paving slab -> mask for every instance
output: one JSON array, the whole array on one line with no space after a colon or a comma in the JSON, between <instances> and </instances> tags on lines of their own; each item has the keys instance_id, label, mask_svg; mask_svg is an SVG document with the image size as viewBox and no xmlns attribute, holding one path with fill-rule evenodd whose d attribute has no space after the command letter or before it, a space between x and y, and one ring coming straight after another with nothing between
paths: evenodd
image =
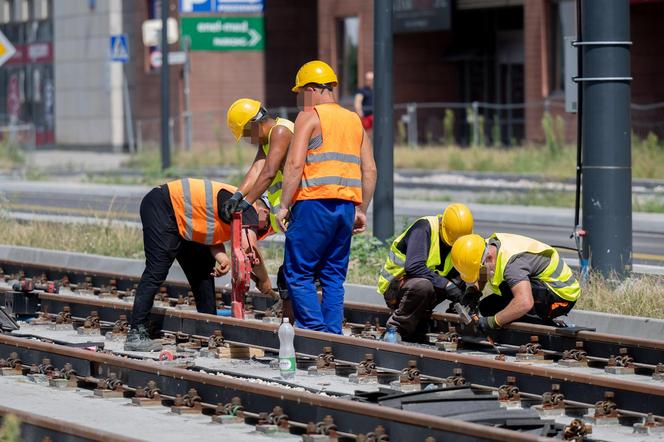
<instances>
[{"instance_id":1,"label":"paving slab","mask_svg":"<svg viewBox=\"0 0 664 442\"><path fill-rule=\"evenodd\" d=\"M220 425L212 423L210 416L196 415L175 415L166 407L143 407L133 406L130 399L102 399L94 396L91 390L61 390L31 383L25 377L0 377L0 401L1 405L29 413L100 430L114 434L123 435L147 441L171 442L194 441L227 440L237 442L267 441L276 439L293 440L301 440L301 437L289 434L281 434L277 436L267 436L255 431L254 427L246 424Z\"/></svg>"}]
</instances>

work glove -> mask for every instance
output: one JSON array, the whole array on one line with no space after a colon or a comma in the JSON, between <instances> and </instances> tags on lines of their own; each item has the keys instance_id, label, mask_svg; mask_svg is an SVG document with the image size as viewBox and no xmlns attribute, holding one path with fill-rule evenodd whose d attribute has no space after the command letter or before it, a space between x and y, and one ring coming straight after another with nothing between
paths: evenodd
<instances>
[{"instance_id":1,"label":"work glove","mask_svg":"<svg viewBox=\"0 0 664 442\"><path fill-rule=\"evenodd\" d=\"M464 295L464 292L454 282L450 281L448 285L445 288L445 296L452 304L455 303L461 302Z\"/></svg>"},{"instance_id":2,"label":"work glove","mask_svg":"<svg viewBox=\"0 0 664 442\"><path fill-rule=\"evenodd\" d=\"M479 300L482 296L482 292L475 286L470 285L466 288L465 292L461 298L461 304L465 306L470 308L471 310L475 310L479 304Z\"/></svg>"},{"instance_id":3,"label":"work glove","mask_svg":"<svg viewBox=\"0 0 664 442\"><path fill-rule=\"evenodd\" d=\"M236 206L234 210L234 212L243 212L253 206L247 201L247 200L243 198Z\"/></svg>"},{"instance_id":4,"label":"work glove","mask_svg":"<svg viewBox=\"0 0 664 442\"><path fill-rule=\"evenodd\" d=\"M232 197L223 203L221 208L220 215L221 218L225 223L230 224L232 217L233 212L235 212L237 207L241 201L245 201L242 193L238 191L232 195Z\"/></svg>"},{"instance_id":5,"label":"work glove","mask_svg":"<svg viewBox=\"0 0 664 442\"><path fill-rule=\"evenodd\" d=\"M493 337L496 333L496 332L500 327L496 321L495 316L486 317L480 316L477 324L477 328L479 332L483 335L487 337Z\"/></svg>"}]
</instances>

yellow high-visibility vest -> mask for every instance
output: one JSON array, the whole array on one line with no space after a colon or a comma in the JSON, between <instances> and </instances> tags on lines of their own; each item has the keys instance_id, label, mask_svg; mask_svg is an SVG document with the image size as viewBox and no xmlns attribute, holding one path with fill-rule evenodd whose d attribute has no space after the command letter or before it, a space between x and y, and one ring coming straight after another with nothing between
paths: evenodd
<instances>
[{"instance_id":1,"label":"yellow high-visibility vest","mask_svg":"<svg viewBox=\"0 0 664 442\"><path fill-rule=\"evenodd\" d=\"M267 197L271 207L270 217L270 221L272 228L276 233L280 230L276 219L276 215L280 208L280 199L282 191L283 179L283 175L282 170L278 170L272 182L267 190ZM275 126L272 127L268 133L267 142L261 146L264 153L265 153L266 157L269 153L272 130L277 126L282 126L287 128L292 134L294 131L294 123L289 120L277 117Z\"/></svg>"},{"instance_id":2,"label":"yellow high-visibility vest","mask_svg":"<svg viewBox=\"0 0 664 442\"><path fill-rule=\"evenodd\" d=\"M522 253L531 253L545 256L550 258L550 263L540 274L532 276L547 285L556 295L565 300L575 302L579 297L581 290L578 281L570 268L554 248L536 240L520 235L501 233L494 233L489 239L489 241L494 238L501 242L497 255L494 275L489 281L492 291L496 294L501 295L499 287L504 280L505 269L512 257Z\"/></svg>"},{"instance_id":3,"label":"yellow high-visibility vest","mask_svg":"<svg viewBox=\"0 0 664 442\"><path fill-rule=\"evenodd\" d=\"M401 278L405 273L405 269L406 255L398 250L397 246L416 222L424 219L428 221L431 228L430 247L426 263L426 267L442 276L446 276L453 268L451 257L451 252L446 255L442 272L436 268L443 262L440 253L440 242L439 237L440 223L442 215L423 217L417 220L395 239L390 247L390 251L379 277L377 290L379 294L384 295L388 287L394 278Z\"/></svg>"}]
</instances>

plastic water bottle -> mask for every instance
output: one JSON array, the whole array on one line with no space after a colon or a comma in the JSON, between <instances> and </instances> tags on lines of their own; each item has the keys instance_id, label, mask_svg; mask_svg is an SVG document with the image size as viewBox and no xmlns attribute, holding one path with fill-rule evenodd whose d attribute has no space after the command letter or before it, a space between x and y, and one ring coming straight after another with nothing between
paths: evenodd
<instances>
[{"instance_id":1,"label":"plastic water bottle","mask_svg":"<svg viewBox=\"0 0 664 442\"><path fill-rule=\"evenodd\" d=\"M386 331L386 332L383 338L383 341L393 343L400 343L401 341L401 337L397 331L397 327L393 325L388 325Z\"/></svg>"},{"instance_id":2,"label":"plastic water bottle","mask_svg":"<svg viewBox=\"0 0 664 442\"><path fill-rule=\"evenodd\" d=\"M287 380L295 378L296 368L296 360L294 346L294 328L290 323L288 318L286 316L279 328L278 333L280 343L279 354L279 369L282 378Z\"/></svg>"}]
</instances>

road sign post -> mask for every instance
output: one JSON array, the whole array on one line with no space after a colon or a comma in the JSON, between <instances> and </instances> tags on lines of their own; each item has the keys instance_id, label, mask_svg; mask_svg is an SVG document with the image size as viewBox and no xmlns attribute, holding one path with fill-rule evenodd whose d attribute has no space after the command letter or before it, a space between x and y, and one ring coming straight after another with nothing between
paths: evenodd
<instances>
[{"instance_id":1,"label":"road sign post","mask_svg":"<svg viewBox=\"0 0 664 442\"><path fill-rule=\"evenodd\" d=\"M128 80L124 66L129 60L129 51L128 36L124 34L110 36L110 48L109 57L111 62L118 62L123 64L123 104L128 145L130 152L136 152L131 104L128 86Z\"/></svg>"},{"instance_id":2,"label":"road sign post","mask_svg":"<svg viewBox=\"0 0 664 442\"><path fill-rule=\"evenodd\" d=\"M169 127L170 107L169 66L167 62L162 64L161 71L161 158L162 170L167 170L170 166L170 146ZM170 1L161 1L161 18L162 22L161 35L161 49L163 60L168 60L168 27L169 7Z\"/></svg>"}]
</instances>

